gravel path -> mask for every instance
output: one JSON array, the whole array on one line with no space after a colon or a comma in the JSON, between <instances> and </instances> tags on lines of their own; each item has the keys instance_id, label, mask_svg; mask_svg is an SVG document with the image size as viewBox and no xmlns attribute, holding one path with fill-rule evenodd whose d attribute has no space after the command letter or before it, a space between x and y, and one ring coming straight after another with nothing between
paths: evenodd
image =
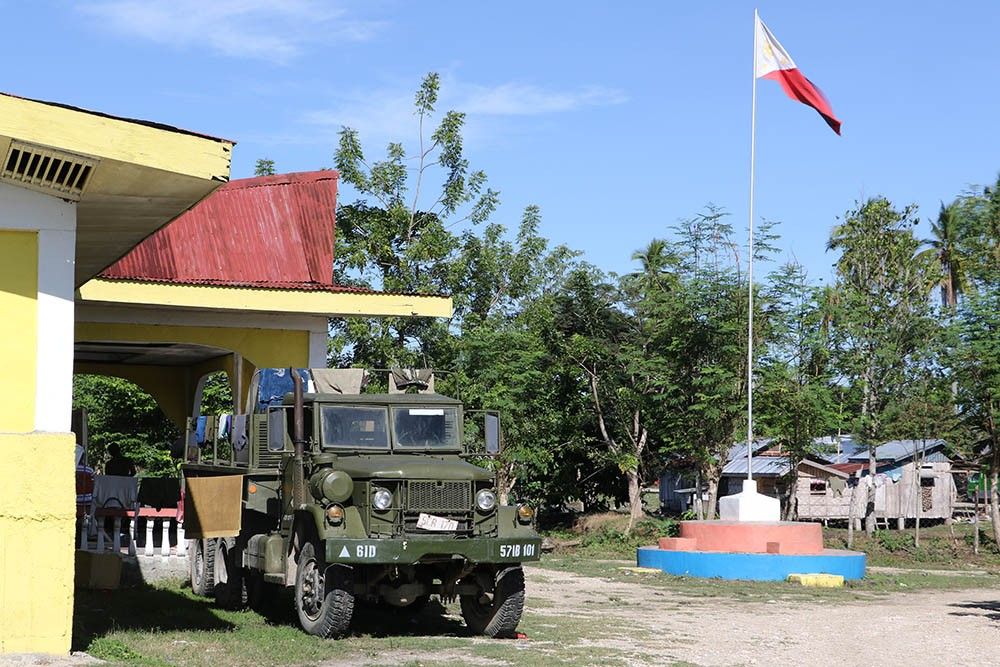
<instances>
[{"instance_id":1,"label":"gravel path","mask_svg":"<svg viewBox=\"0 0 1000 667\"><path fill-rule=\"evenodd\" d=\"M1000 636L1000 590L943 591L895 594L857 602L744 602L714 598L693 598L661 588L609 581L555 570L528 568L529 598L546 600L547 605L533 612L544 614L580 614L593 617L596 623L615 623L636 629L633 635L613 640L594 640L594 645L619 649L632 665L667 664L671 661L683 661L705 666L728 665L792 665L829 667L833 665L932 665L936 667L992 664Z\"/></svg>"}]
</instances>

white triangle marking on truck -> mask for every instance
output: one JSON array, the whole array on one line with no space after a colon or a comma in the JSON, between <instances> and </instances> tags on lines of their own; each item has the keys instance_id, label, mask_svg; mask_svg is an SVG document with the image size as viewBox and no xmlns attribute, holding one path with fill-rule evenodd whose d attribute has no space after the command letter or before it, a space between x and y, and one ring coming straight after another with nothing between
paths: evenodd
<instances>
[{"instance_id":1,"label":"white triangle marking on truck","mask_svg":"<svg viewBox=\"0 0 1000 667\"><path fill-rule=\"evenodd\" d=\"M339 555L339 557L344 558L349 557L349 552L346 546L345 545Z\"/></svg>"}]
</instances>

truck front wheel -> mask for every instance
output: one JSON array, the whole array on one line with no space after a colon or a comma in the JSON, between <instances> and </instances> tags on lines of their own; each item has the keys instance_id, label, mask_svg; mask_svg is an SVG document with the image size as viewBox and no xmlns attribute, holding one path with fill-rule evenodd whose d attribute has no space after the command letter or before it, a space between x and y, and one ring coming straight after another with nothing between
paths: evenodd
<instances>
[{"instance_id":1,"label":"truck front wheel","mask_svg":"<svg viewBox=\"0 0 1000 667\"><path fill-rule=\"evenodd\" d=\"M525 587L523 571L520 566L504 568L496 576L492 594L482 590L475 594L460 596L462 614L468 627L472 632L494 638L513 637L523 612L525 593Z\"/></svg>"},{"instance_id":2,"label":"truck front wheel","mask_svg":"<svg viewBox=\"0 0 1000 667\"><path fill-rule=\"evenodd\" d=\"M298 561L295 585L295 605L301 627L310 634L324 638L333 638L341 636L347 632L353 614L354 602L352 569L348 566L338 565L328 566L322 556L318 555L312 542L307 542L301 550Z\"/></svg>"}]
</instances>

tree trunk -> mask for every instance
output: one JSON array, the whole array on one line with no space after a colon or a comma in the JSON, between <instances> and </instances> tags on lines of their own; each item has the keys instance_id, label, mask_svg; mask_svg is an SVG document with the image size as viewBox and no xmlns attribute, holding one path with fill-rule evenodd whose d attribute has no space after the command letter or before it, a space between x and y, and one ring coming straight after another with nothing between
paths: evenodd
<instances>
[{"instance_id":1,"label":"tree trunk","mask_svg":"<svg viewBox=\"0 0 1000 667\"><path fill-rule=\"evenodd\" d=\"M644 514L642 506L641 490L638 470L632 469L627 472L628 488L630 511L629 520L626 531L626 536L630 533L636 522L644 518Z\"/></svg>"},{"instance_id":2,"label":"tree trunk","mask_svg":"<svg viewBox=\"0 0 1000 667\"><path fill-rule=\"evenodd\" d=\"M702 487L701 478L701 473L699 470L696 475L695 484L695 491L693 497L693 503L697 520L704 520L704 505L701 488Z\"/></svg>"},{"instance_id":3,"label":"tree trunk","mask_svg":"<svg viewBox=\"0 0 1000 667\"><path fill-rule=\"evenodd\" d=\"M505 463L497 472L496 482L497 484L497 494L499 505L504 506L509 505L510 494L517 480L512 471L513 464Z\"/></svg>"},{"instance_id":4,"label":"tree trunk","mask_svg":"<svg viewBox=\"0 0 1000 667\"><path fill-rule=\"evenodd\" d=\"M1000 507L998 504L1000 497L997 486L1000 475L1000 454L997 450L996 444L994 444L990 464L989 474L990 478L990 506L989 508L995 544L1000 545Z\"/></svg>"},{"instance_id":5,"label":"tree trunk","mask_svg":"<svg viewBox=\"0 0 1000 667\"><path fill-rule=\"evenodd\" d=\"M715 471L711 471L707 473L708 496L707 505L705 508L704 517L707 520L714 520L716 517L718 496L719 484L719 474Z\"/></svg>"},{"instance_id":6,"label":"tree trunk","mask_svg":"<svg viewBox=\"0 0 1000 667\"><path fill-rule=\"evenodd\" d=\"M796 462L791 462L792 466L789 473L789 477L785 491L785 500L784 521L795 521L797 510L797 488L798 474Z\"/></svg>"},{"instance_id":7,"label":"tree trunk","mask_svg":"<svg viewBox=\"0 0 1000 667\"><path fill-rule=\"evenodd\" d=\"M876 492L875 480L876 472L876 463L875 452L876 448L874 444L870 444L869 467L869 472L870 482L867 489L867 500L865 514L865 528L866 532L869 537L873 536L875 529L875 514Z\"/></svg>"},{"instance_id":8,"label":"tree trunk","mask_svg":"<svg viewBox=\"0 0 1000 667\"><path fill-rule=\"evenodd\" d=\"M915 472L914 493L915 507L914 546L920 548L920 526L922 511L922 498L921 471L923 466L926 444L922 439L921 455L918 461L915 455Z\"/></svg>"},{"instance_id":9,"label":"tree trunk","mask_svg":"<svg viewBox=\"0 0 1000 667\"><path fill-rule=\"evenodd\" d=\"M860 480L852 486L849 508L848 509L848 538L847 545L848 549L853 549L855 513L854 509L856 501L856 496Z\"/></svg>"},{"instance_id":10,"label":"tree trunk","mask_svg":"<svg viewBox=\"0 0 1000 667\"><path fill-rule=\"evenodd\" d=\"M875 430L872 426L873 396L871 381L871 377L873 373L871 366L867 366L863 376L862 419L864 426L865 443L869 448L869 469L870 483L868 489L865 516L865 529L869 537L873 536L875 528L875 487L874 482L877 468L875 452L878 444L875 440Z\"/></svg>"}]
</instances>

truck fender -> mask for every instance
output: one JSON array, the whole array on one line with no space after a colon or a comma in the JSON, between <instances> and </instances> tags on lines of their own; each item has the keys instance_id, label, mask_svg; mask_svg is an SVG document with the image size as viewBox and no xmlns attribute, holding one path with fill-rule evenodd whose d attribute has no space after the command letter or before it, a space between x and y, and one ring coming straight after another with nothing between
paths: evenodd
<instances>
[{"instance_id":1,"label":"truck fender","mask_svg":"<svg viewBox=\"0 0 1000 667\"><path fill-rule=\"evenodd\" d=\"M523 524L518 521L517 516L517 508L514 506L500 506L497 513L498 537L503 538L531 538L538 537L537 533L531 524Z\"/></svg>"},{"instance_id":2,"label":"truck fender","mask_svg":"<svg viewBox=\"0 0 1000 667\"><path fill-rule=\"evenodd\" d=\"M288 544L288 551L286 555L285 580L285 585L292 585L295 581L297 573L297 565L300 552L306 543L310 542L317 543L320 536L324 534L324 519L322 509L314 505L308 505L295 511L293 521L291 535Z\"/></svg>"}]
</instances>

